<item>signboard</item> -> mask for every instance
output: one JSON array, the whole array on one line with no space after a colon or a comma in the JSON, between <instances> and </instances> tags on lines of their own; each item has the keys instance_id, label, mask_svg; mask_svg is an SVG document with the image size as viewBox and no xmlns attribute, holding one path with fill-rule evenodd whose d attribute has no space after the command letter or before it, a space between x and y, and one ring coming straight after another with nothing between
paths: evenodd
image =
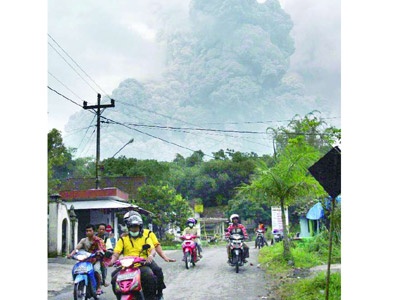
<instances>
[{"instance_id":1,"label":"signboard","mask_svg":"<svg viewBox=\"0 0 400 300\"><path fill-rule=\"evenodd\" d=\"M110 233L112 230L112 226L111 225L107 225L105 229L106 231L106 232Z\"/></svg>"},{"instance_id":2,"label":"signboard","mask_svg":"<svg viewBox=\"0 0 400 300\"><path fill-rule=\"evenodd\" d=\"M195 207L195 212L200 213L204 212L203 211L203 204L196 204Z\"/></svg>"},{"instance_id":3,"label":"signboard","mask_svg":"<svg viewBox=\"0 0 400 300\"><path fill-rule=\"evenodd\" d=\"M276 207L271 207L271 214L272 226L272 230L274 230L276 229L280 231L283 231L283 225L281 209L280 207L274 206ZM288 209L286 206L285 210L286 224L287 227L289 223L288 211Z\"/></svg>"},{"instance_id":4,"label":"signboard","mask_svg":"<svg viewBox=\"0 0 400 300\"><path fill-rule=\"evenodd\" d=\"M321 185L324 189L332 198L336 198L341 192L341 149L337 146L333 148L324 156L312 166L308 169L311 174Z\"/></svg>"}]
</instances>

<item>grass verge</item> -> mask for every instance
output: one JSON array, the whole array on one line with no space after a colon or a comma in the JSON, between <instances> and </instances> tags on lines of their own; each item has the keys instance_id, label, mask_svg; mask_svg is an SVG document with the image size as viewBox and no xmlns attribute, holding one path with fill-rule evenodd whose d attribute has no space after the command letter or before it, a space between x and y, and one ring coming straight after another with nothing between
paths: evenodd
<instances>
[{"instance_id":1,"label":"grass verge","mask_svg":"<svg viewBox=\"0 0 400 300\"><path fill-rule=\"evenodd\" d=\"M289 264L283 259L283 243L281 242L269 247L263 247L259 253L259 262L265 268L267 277L271 282L271 292L275 299L283 299L288 300L301 299L308 300L325 299L326 277L326 272L321 272L317 274L311 274L310 268L328 263L328 243L326 235L322 234L313 238L296 241L291 245L291 252L294 261ZM330 273L329 296L329 300L337 300L341 299L341 277L340 273ZM341 263L340 244L334 244L332 251L332 257L331 264Z\"/></svg>"}]
</instances>

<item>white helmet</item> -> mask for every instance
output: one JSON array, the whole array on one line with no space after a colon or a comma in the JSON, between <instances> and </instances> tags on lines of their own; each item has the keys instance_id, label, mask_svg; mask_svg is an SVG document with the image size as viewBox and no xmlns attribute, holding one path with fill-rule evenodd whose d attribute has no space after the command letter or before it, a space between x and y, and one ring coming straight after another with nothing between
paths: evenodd
<instances>
[{"instance_id":1,"label":"white helmet","mask_svg":"<svg viewBox=\"0 0 400 300\"><path fill-rule=\"evenodd\" d=\"M136 213L132 213L129 215L125 214L124 219L124 221L127 227L130 227L134 225L138 225L141 227L143 226L143 222L142 218L139 213L138 213L134 212ZM126 216L128 217L125 217Z\"/></svg>"},{"instance_id":2,"label":"white helmet","mask_svg":"<svg viewBox=\"0 0 400 300\"><path fill-rule=\"evenodd\" d=\"M130 211L129 211L126 213L125 214L123 218L124 218L124 222L126 222L126 220L128 220L131 216L135 215L141 217L141 215L137 212L132 210Z\"/></svg>"},{"instance_id":3,"label":"white helmet","mask_svg":"<svg viewBox=\"0 0 400 300\"><path fill-rule=\"evenodd\" d=\"M230 217L230 221L233 222L233 218L238 218L239 220L239 215L237 214L232 214Z\"/></svg>"}]
</instances>

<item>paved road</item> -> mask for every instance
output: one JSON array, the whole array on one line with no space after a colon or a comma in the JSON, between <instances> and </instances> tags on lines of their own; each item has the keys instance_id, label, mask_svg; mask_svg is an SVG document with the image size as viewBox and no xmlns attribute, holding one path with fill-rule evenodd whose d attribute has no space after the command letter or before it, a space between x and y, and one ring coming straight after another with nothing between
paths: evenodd
<instances>
[{"instance_id":1,"label":"paved road","mask_svg":"<svg viewBox=\"0 0 400 300\"><path fill-rule=\"evenodd\" d=\"M249 262L236 273L233 267L229 266L226 262L227 258L225 247L209 247L204 249L203 258L197 263L195 267L187 270L181 260L182 256L182 252L177 250L171 251L165 251L169 256L178 260L174 263L166 263L158 257L156 259L157 263L162 267L165 275L165 282L167 287L164 291L164 298L167 300L194 299L192 300L203 299L267 299L268 291L268 285L262 269L257 267L258 263L258 250L254 249L254 243L250 243L250 257ZM65 262L59 264L53 263L49 264L49 274L48 299L54 299L63 300L72 298L72 285L71 272L73 261L69 260L67 264ZM103 289L106 292L99 298L102 300L115 299L110 286Z\"/></svg>"}]
</instances>

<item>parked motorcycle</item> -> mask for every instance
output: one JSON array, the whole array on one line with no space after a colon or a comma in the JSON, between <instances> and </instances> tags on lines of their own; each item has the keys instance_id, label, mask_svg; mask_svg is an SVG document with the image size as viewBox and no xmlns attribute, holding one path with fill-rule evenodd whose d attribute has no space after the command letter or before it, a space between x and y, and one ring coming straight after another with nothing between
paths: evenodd
<instances>
[{"instance_id":1,"label":"parked motorcycle","mask_svg":"<svg viewBox=\"0 0 400 300\"><path fill-rule=\"evenodd\" d=\"M189 269L191 265L192 266L194 267L196 262L197 262L197 250L196 243L194 240L198 237L195 235L190 234L186 234L180 237L180 239L183 240L182 244L183 256L183 260L185 263L186 269Z\"/></svg>"},{"instance_id":2,"label":"parked motorcycle","mask_svg":"<svg viewBox=\"0 0 400 300\"><path fill-rule=\"evenodd\" d=\"M243 244L244 236L240 234L234 233L236 234L231 234L228 239L229 239L229 244L230 256L229 263L230 265L235 267L236 273L240 272L239 271L239 266L243 266L244 264L244 249Z\"/></svg>"},{"instance_id":3,"label":"parked motorcycle","mask_svg":"<svg viewBox=\"0 0 400 300\"><path fill-rule=\"evenodd\" d=\"M124 300L145 300L144 296L141 283L141 272L139 267L145 264L146 260L142 258L133 256L126 256L121 258L115 262L114 266L123 268L118 272L114 289L113 289L117 299Z\"/></svg>"},{"instance_id":4,"label":"parked motorcycle","mask_svg":"<svg viewBox=\"0 0 400 300\"><path fill-rule=\"evenodd\" d=\"M72 270L72 274L74 282L74 290L73 294L74 296L74 300L86 300L91 298L98 299L98 295L96 293L97 288L97 284L95 276L95 272L91 260L96 257L97 253L90 253L83 250L79 250L72 258L78 261L74 266Z\"/></svg>"},{"instance_id":5,"label":"parked motorcycle","mask_svg":"<svg viewBox=\"0 0 400 300\"><path fill-rule=\"evenodd\" d=\"M257 228L256 234L255 247L259 249L263 247L264 245L264 234L262 230L258 229Z\"/></svg>"},{"instance_id":6,"label":"parked motorcycle","mask_svg":"<svg viewBox=\"0 0 400 300\"><path fill-rule=\"evenodd\" d=\"M273 230L274 243L275 242L279 242L283 240L283 232L275 229L276 230Z\"/></svg>"}]
</instances>

